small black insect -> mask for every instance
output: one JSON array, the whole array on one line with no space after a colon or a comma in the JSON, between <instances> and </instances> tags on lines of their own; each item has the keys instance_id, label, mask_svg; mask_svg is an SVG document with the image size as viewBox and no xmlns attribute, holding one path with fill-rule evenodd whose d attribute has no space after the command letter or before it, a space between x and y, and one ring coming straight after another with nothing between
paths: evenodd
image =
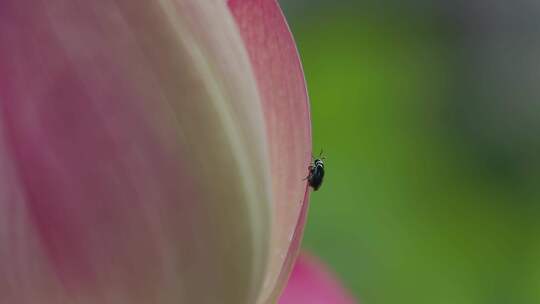
<instances>
[{"instance_id":1,"label":"small black insect","mask_svg":"<svg viewBox=\"0 0 540 304\"><path fill-rule=\"evenodd\" d=\"M318 158L315 158L308 168L309 169L309 173L307 177L306 178L308 182L309 186L311 186L315 192L318 190L322 184L324 176L325 171L324 166L324 162L322 161L326 159L326 158L322 156L322 150Z\"/></svg>"}]
</instances>

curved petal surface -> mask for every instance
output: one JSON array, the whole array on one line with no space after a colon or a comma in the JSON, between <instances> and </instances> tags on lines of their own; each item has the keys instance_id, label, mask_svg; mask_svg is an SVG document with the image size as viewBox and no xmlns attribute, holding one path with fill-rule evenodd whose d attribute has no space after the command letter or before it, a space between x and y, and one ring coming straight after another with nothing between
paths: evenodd
<instances>
[{"instance_id":1,"label":"curved petal surface","mask_svg":"<svg viewBox=\"0 0 540 304\"><path fill-rule=\"evenodd\" d=\"M85 303L253 303L261 287L266 265L269 240L271 189L262 109L248 57L229 10L223 1L176 0L140 1L7 0L0 3L0 184L0 303Z\"/></svg>"},{"instance_id":2,"label":"curved petal surface","mask_svg":"<svg viewBox=\"0 0 540 304\"><path fill-rule=\"evenodd\" d=\"M266 278L261 302L274 302L287 278L298 250L304 224L297 225L301 214L307 212L309 194L305 179L311 158L311 125L307 93L301 64L295 44L282 12L275 0L229 0L228 3L239 27L243 39L250 56L261 94L270 150L274 209L274 219L272 229L272 242L269 265L269 272Z\"/></svg>"}]
</instances>

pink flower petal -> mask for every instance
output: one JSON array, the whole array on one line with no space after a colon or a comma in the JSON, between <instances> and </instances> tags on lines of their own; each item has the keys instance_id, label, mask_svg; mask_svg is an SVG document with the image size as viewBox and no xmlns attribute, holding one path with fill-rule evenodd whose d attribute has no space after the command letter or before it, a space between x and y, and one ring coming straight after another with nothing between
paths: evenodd
<instances>
[{"instance_id":1,"label":"pink flower petal","mask_svg":"<svg viewBox=\"0 0 540 304\"><path fill-rule=\"evenodd\" d=\"M279 301L279 304L350 304L356 303L346 290L342 287L338 281L322 263L312 256L303 253L297 260L287 285Z\"/></svg>"},{"instance_id":2,"label":"pink flower petal","mask_svg":"<svg viewBox=\"0 0 540 304\"><path fill-rule=\"evenodd\" d=\"M263 302L272 302L279 294L283 284L286 280L298 251L304 225L303 220L298 224L301 215L307 213L309 193L304 179L311 159L311 131L308 100L302 68L295 44L280 8L275 0L229 0L228 4L235 18L249 53L262 97L264 113L270 146L272 179L275 209L272 230L272 242L269 269L262 297Z\"/></svg>"},{"instance_id":3,"label":"pink flower petal","mask_svg":"<svg viewBox=\"0 0 540 304\"><path fill-rule=\"evenodd\" d=\"M253 303L262 283L269 242L270 175L261 104L247 54L226 4L221 1L180 0L172 1L144 1L4 0L0 8L0 303L32 304L81 303Z\"/></svg>"}]
</instances>

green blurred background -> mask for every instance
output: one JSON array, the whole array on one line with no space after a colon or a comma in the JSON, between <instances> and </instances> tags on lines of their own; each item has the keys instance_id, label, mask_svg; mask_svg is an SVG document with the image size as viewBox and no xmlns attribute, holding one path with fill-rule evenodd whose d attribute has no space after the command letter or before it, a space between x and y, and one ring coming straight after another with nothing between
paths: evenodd
<instances>
[{"instance_id":1,"label":"green blurred background","mask_svg":"<svg viewBox=\"0 0 540 304\"><path fill-rule=\"evenodd\" d=\"M527 0L457 1L430 0L402 1L323 1L281 0L281 4L288 18L302 57L311 99L315 152L323 148L326 156L327 175L323 187L312 195L310 214L303 246L321 257L342 279L347 287L362 303L519 304L540 303L540 86L540 2Z\"/></svg>"}]
</instances>

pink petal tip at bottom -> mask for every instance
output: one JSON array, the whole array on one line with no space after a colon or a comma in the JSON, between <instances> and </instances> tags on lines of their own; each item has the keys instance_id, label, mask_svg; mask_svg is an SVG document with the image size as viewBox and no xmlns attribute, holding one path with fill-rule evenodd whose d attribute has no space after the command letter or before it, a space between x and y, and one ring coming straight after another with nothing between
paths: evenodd
<instances>
[{"instance_id":1,"label":"pink petal tip at bottom","mask_svg":"<svg viewBox=\"0 0 540 304\"><path fill-rule=\"evenodd\" d=\"M307 254L302 253L297 260L287 285L278 303L279 304L352 304L357 303L341 285L331 272L316 258Z\"/></svg>"}]
</instances>

